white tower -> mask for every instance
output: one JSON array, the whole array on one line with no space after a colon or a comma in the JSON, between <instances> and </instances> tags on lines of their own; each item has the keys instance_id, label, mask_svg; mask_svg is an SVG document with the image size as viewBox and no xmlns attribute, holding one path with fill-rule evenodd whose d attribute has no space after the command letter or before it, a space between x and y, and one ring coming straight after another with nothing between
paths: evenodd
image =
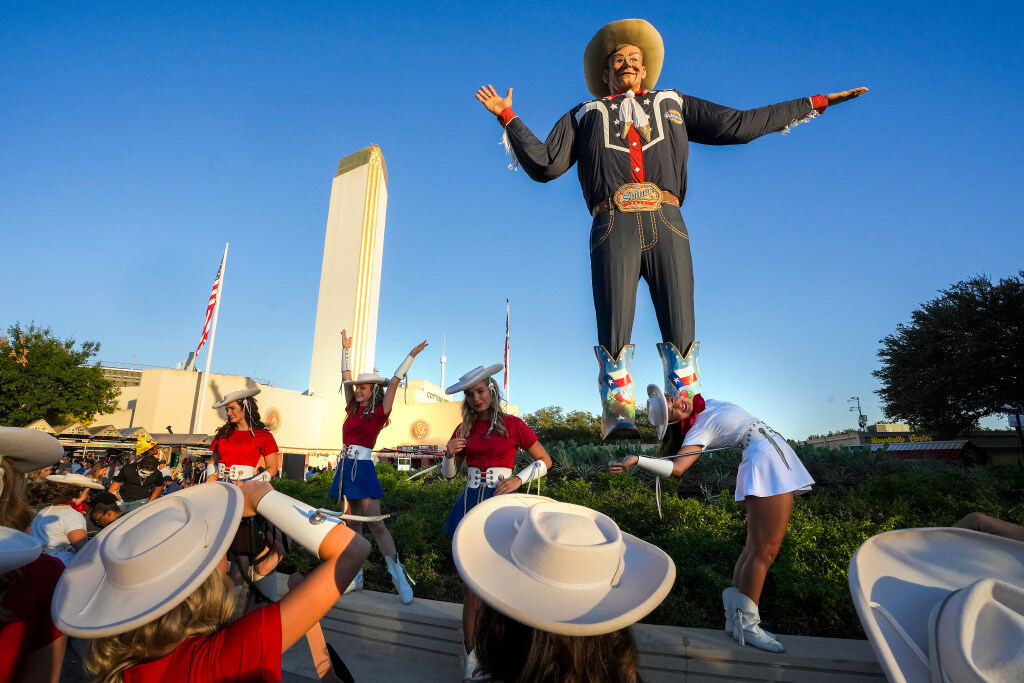
<instances>
[{"instance_id":1,"label":"white tower","mask_svg":"<svg viewBox=\"0 0 1024 683\"><path fill-rule=\"evenodd\" d=\"M353 338L352 359L353 375L373 369L387 194L387 170L378 145L374 145L341 159L332 186L328 214L312 354L309 387L315 395L325 397L336 396L341 386L341 331L345 328Z\"/></svg>"}]
</instances>

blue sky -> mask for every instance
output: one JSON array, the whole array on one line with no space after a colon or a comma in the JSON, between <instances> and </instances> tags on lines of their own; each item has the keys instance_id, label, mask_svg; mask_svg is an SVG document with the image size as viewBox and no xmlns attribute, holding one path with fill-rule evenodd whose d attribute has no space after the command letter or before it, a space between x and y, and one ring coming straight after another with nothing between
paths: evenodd
<instances>
[{"instance_id":1,"label":"blue sky","mask_svg":"<svg viewBox=\"0 0 1024 683\"><path fill-rule=\"evenodd\" d=\"M625 16L643 16L661 30L668 54L659 84L739 109L864 85L872 92L792 131L728 149L692 146L685 213L695 262L697 326L706 394L739 403L794 439L856 424L846 399L858 395L871 421L883 418L875 395L878 341L939 290L979 273L1005 278L1021 269L1019 190L1024 150L1016 119L1022 108L1022 6L1012 3L701 2L627 9L620 3L508 3L482 7L451 3L100 3L9 3L0 12L0 230L4 246L0 324L36 321L60 335L102 342L102 360L174 367L197 343L212 279L226 240L231 248L212 369L257 377L297 390L306 389L330 183L340 156L379 143L390 172L376 364L389 373L419 339L431 341L411 374L438 382L441 337L447 333L448 378L502 359L505 297L512 299L512 399L527 412L549 404L597 412L595 328L586 242L590 223L574 171L544 186L507 170L498 124L472 97L479 84L515 88L513 107L540 138L574 104L589 98L582 77L582 50L600 25ZM633 373L639 382L660 381L657 327L645 285L641 282L633 340L638 345Z\"/></svg>"}]
</instances>

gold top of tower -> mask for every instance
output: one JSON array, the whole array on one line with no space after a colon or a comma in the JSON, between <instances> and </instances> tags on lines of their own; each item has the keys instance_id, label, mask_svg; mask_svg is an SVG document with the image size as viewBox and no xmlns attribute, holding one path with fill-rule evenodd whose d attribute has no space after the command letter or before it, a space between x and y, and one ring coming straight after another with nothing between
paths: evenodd
<instances>
[{"instance_id":1,"label":"gold top of tower","mask_svg":"<svg viewBox=\"0 0 1024 683\"><path fill-rule=\"evenodd\" d=\"M379 146L375 145L371 146L348 155L339 161L336 177L354 169L376 162L380 163L385 184L387 183L387 169Z\"/></svg>"}]
</instances>

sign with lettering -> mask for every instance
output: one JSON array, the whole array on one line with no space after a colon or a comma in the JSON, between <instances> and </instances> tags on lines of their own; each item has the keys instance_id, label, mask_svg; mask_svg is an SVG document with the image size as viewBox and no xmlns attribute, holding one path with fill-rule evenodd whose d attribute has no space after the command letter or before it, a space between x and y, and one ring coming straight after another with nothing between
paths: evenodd
<instances>
[{"instance_id":1,"label":"sign with lettering","mask_svg":"<svg viewBox=\"0 0 1024 683\"><path fill-rule=\"evenodd\" d=\"M906 436L871 437L868 442L871 444L884 444L907 443L929 442L934 440L931 435L920 435L910 434Z\"/></svg>"}]
</instances>

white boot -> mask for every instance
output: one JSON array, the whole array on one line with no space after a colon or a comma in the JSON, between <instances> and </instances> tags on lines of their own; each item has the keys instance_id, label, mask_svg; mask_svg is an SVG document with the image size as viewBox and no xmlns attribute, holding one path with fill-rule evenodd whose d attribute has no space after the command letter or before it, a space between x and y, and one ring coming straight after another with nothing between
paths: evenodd
<instances>
[{"instance_id":1,"label":"white boot","mask_svg":"<svg viewBox=\"0 0 1024 683\"><path fill-rule=\"evenodd\" d=\"M413 591L411 587L406 573L396 554L395 560L389 557L384 557L393 583L403 604L410 604L413 598Z\"/></svg>"},{"instance_id":2,"label":"white boot","mask_svg":"<svg viewBox=\"0 0 1024 683\"><path fill-rule=\"evenodd\" d=\"M463 678L464 683L471 683L481 681L490 681L492 680L490 675L482 672L479 674L476 673L480 665L479 661L476 656L475 649L465 653L464 663Z\"/></svg>"},{"instance_id":3,"label":"white boot","mask_svg":"<svg viewBox=\"0 0 1024 683\"><path fill-rule=\"evenodd\" d=\"M725 632L731 636L734 632L735 626L734 608L732 604L733 598L737 591L735 587L730 586L723 591L722 597L725 619L725 624L724 628Z\"/></svg>"},{"instance_id":4,"label":"white boot","mask_svg":"<svg viewBox=\"0 0 1024 683\"><path fill-rule=\"evenodd\" d=\"M733 596L733 602L735 621L733 636L742 646L749 644L766 651L778 653L784 652L784 646L759 626L760 620L758 606L748 597L737 591Z\"/></svg>"},{"instance_id":5,"label":"white boot","mask_svg":"<svg viewBox=\"0 0 1024 683\"><path fill-rule=\"evenodd\" d=\"M735 624L735 618L734 597L738 592L736 588L731 586L723 591L722 596L725 618L725 624L724 631L731 636L734 636ZM775 638L774 634L762 628L762 631L771 638Z\"/></svg>"},{"instance_id":6,"label":"white boot","mask_svg":"<svg viewBox=\"0 0 1024 683\"><path fill-rule=\"evenodd\" d=\"M363 590L363 571L361 568L356 575L353 580L345 590L343 594L347 594L354 591L358 591Z\"/></svg>"}]
</instances>

